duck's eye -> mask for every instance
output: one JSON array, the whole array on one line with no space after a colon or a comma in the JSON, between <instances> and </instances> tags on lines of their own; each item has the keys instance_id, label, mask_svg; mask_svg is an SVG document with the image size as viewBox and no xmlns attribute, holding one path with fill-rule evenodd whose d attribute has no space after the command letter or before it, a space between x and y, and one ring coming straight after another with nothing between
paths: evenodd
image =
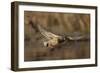
<instances>
[{"instance_id":1,"label":"duck's eye","mask_svg":"<svg viewBox=\"0 0 100 73\"><path fill-rule=\"evenodd\" d=\"M48 48L48 43L46 45Z\"/></svg>"},{"instance_id":2,"label":"duck's eye","mask_svg":"<svg viewBox=\"0 0 100 73\"><path fill-rule=\"evenodd\" d=\"M59 39L58 42L61 43L65 41L65 38L61 39Z\"/></svg>"},{"instance_id":3,"label":"duck's eye","mask_svg":"<svg viewBox=\"0 0 100 73\"><path fill-rule=\"evenodd\" d=\"M44 42L44 46L48 47L48 43L46 42Z\"/></svg>"}]
</instances>

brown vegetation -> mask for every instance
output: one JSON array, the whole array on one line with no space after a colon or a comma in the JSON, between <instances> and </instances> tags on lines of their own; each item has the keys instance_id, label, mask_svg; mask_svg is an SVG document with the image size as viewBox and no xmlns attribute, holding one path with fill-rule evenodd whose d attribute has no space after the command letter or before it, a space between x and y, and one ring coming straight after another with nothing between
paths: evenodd
<instances>
[{"instance_id":1,"label":"brown vegetation","mask_svg":"<svg viewBox=\"0 0 100 73\"><path fill-rule=\"evenodd\" d=\"M25 51L24 56L25 61L29 61L42 60L47 60L64 59L76 59L89 58L90 56L90 44L89 40L81 41L67 41L64 43L58 48L53 49L47 48L43 46L43 41L45 40L41 34L39 33L35 27L34 25L34 30L31 25L33 23L35 25L39 24L43 26L43 27L51 32L56 33L54 34L62 35L62 36L67 34L69 33L73 34L75 32L79 32L85 34L89 34L90 32L90 15L88 14L82 14L66 13L57 13L41 12L37 12L25 11L24 14L24 25L25 29L24 30L24 34L25 38L24 39L24 47Z\"/></svg>"}]
</instances>

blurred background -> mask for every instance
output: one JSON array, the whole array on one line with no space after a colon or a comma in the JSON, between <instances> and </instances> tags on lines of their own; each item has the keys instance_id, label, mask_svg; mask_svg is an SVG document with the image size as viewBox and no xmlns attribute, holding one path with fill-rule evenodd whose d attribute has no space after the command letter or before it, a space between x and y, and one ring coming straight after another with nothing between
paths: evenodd
<instances>
[{"instance_id":1,"label":"blurred background","mask_svg":"<svg viewBox=\"0 0 100 73\"><path fill-rule=\"evenodd\" d=\"M84 35L88 35L89 37L90 33L90 16L89 14L69 13L65 13L43 12L25 11L24 14L24 60L27 61L31 61L48 60L53 60L70 59L79 59L90 58L90 40L76 41L66 41L62 46L61 44L60 48L56 48L53 50L52 50L48 48L44 47L43 43L45 40L45 38L41 35L36 26L37 24L38 26L38 24L42 26L47 30L55 34L59 35L64 36L68 34L73 35L78 35L76 34L80 33ZM32 26L33 24L33 28Z\"/></svg>"}]
</instances>

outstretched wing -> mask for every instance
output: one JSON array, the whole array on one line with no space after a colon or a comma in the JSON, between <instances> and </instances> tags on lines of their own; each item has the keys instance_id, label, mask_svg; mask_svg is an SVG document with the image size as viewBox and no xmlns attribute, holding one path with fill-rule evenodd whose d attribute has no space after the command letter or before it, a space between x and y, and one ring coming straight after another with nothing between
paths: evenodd
<instances>
[{"instance_id":1,"label":"outstretched wing","mask_svg":"<svg viewBox=\"0 0 100 73\"><path fill-rule=\"evenodd\" d=\"M38 31L48 40L50 40L54 38L63 38L63 36L60 36L52 33L46 30L40 25L36 25L32 22L30 23L32 27L33 28L37 31ZM83 34L79 32L75 32L73 33L67 33L64 37L68 39L69 40L83 40L90 39L90 36L85 34Z\"/></svg>"},{"instance_id":2,"label":"outstretched wing","mask_svg":"<svg viewBox=\"0 0 100 73\"><path fill-rule=\"evenodd\" d=\"M66 37L70 40L80 40L86 38L83 36L77 36L71 37L73 36L68 36Z\"/></svg>"},{"instance_id":3,"label":"outstretched wing","mask_svg":"<svg viewBox=\"0 0 100 73\"><path fill-rule=\"evenodd\" d=\"M84 34L77 32L74 33L70 35L67 35L66 38L70 40L85 40L90 39L90 38L89 34Z\"/></svg>"},{"instance_id":4,"label":"outstretched wing","mask_svg":"<svg viewBox=\"0 0 100 73\"><path fill-rule=\"evenodd\" d=\"M38 28L41 34L45 37L47 38L45 39L51 40L49 39L57 38L61 38L61 36L57 35L54 34L46 30L39 25L38 24Z\"/></svg>"}]
</instances>

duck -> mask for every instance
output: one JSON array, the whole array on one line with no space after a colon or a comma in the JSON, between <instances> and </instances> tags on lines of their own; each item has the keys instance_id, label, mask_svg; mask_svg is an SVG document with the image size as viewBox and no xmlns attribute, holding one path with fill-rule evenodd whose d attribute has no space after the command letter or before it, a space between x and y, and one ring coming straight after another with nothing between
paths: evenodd
<instances>
[{"instance_id":1,"label":"duck","mask_svg":"<svg viewBox=\"0 0 100 73\"><path fill-rule=\"evenodd\" d=\"M87 36L82 34L78 32L75 32L71 34L67 34L64 36L59 35L55 34L54 33L49 31L44 28L42 28L44 27L39 24L37 24L36 26L35 24L35 29L37 29L39 31L42 36L45 36L43 37L47 40L45 41L43 41L43 43L44 47L51 48L55 48L61 44L67 41L75 41L86 40L90 38L89 35L87 38ZM33 24L32 25L33 27Z\"/></svg>"},{"instance_id":2,"label":"duck","mask_svg":"<svg viewBox=\"0 0 100 73\"><path fill-rule=\"evenodd\" d=\"M39 25L38 24L38 28L41 34L44 36L47 41L44 41L43 43L45 47L52 48L57 47L59 44L64 42L65 40L65 38L61 37L63 36L57 35L51 32L46 30Z\"/></svg>"}]
</instances>

